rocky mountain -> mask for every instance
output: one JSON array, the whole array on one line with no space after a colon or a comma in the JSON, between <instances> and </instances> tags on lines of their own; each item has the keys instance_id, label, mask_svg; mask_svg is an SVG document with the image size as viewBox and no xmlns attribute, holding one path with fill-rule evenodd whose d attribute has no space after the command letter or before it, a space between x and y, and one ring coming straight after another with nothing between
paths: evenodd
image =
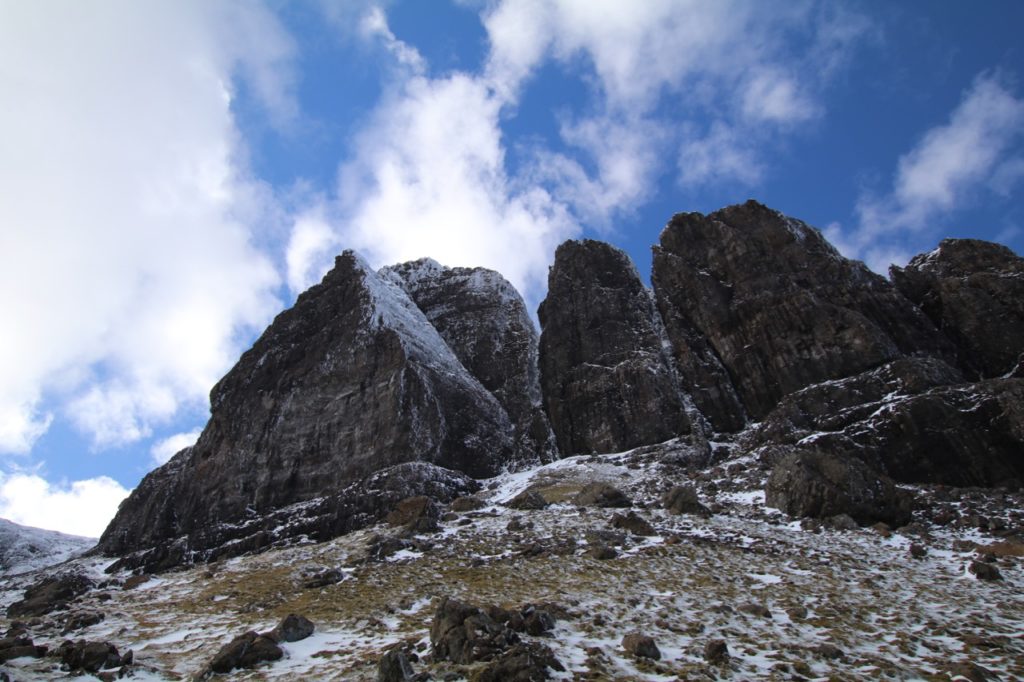
<instances>
[{"instance_id":1,"label":"rocky mountain","mask_svg":"<svg viewBox=\"0 0 1024 682\"><path fill-rule=\"evenodd\" d=\"M0 574L13 574L37 570L66 561L91 549L95 543L95 539L77 536L20 525L4 519L0 519Z\"/></svg>"},{"instance_id":2,"label":"rocky mountain","mask_svg":"<svg viewBox=\"0 0 1024 682\"><path fill-rule=\"evenodd\" d=\"M259 667L259 677L370 679L784 679L989 679L1024 676L1020 557L1024 556L1024 261L1003 246L951 239L884 278L843 257L812 227L752 201L708 214L674 215L654 248L650 290L624 251L594 240L568 241L555 252L537 332L519 294L499 273L478 268L448 268L428 259L373 270L351 251L274 322L211 392L211 419L197 442L148 475L125 501L93 552L53 572L9 578L2 594L13 622L0 652L16 678L80 671L170 679Z\"/></svg>"},{"instance_id":3,"label":"rocky mountain","mask_svg":"<svg viewBox=\"0 0 1024 682\"><path fill-rule=\"evenodd\" d=\"M390 279L373 271L357 255L346 251L320 283L301 295L294 306L280 314L255 344L211 391L211 418L197 442L146 477L122 506L100 540L97 550L113 556L141 552L138 561L153 567L205 558L226 545L243 551L284 538L264 535L263 523L251 524L300 502L318 506L370 475L412 461L477 477L494 476L514 460L516 453L513 423L499 401L465 368L435 328L403 290ZM336 533L352 529L348 519L338 519Z\"/></svg>"},{"instance_id":4,"label":"rocky mountain","mask_svg":"<svg viewBox=\"0 0 1024 682\"><path fill-rule=\"evenodd\" d=\"M646 288L626 253L593 240L565 242L554 254L538 335L520 296L500 274L479 268L447 268L427 258L374 271L350 251L339 257L333 270L282 313L211 393L211 418L197 443L148 476L129 497L99 542L97 552L121 558L117 565L161 569L312 537L323 540L379 520L395 495L369 493L371 478L414 496L438 486L450 495L467 486L459 477L484 478L577 454L615 452L682 438L705 460L715 456L711 443L728 443L788 466L770 488L781 506L808 514L819 508L806 491L847 487L850 494L888 482L1017 487L1024 480L1022 379L1011 374L1024 352L1024 265L1006 248L969 240L948 240L885 279L839 254L816 229L752 201L708 214L674 215L654 248L651 289ZM905 517L905 505L868 503L849 511L861 523ZM824 473L845 478L818 486Z\"/></svg>"}]
</instances>

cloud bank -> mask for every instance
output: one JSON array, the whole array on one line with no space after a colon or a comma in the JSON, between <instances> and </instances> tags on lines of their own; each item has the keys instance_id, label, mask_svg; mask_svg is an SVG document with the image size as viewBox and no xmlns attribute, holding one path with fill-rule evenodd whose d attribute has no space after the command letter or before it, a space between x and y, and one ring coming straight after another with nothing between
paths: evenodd
<instances>
[{"instance_id":1,"label":"cloud bank","mask_svg":"<svg viewBox=\"0 0 1024 682\"><path fill-rule=\"evenodd\" d=\"M114 515L120 503L130 492L111 478L103 476L67 484L54 485L35 474L17 473L10 475L0 474L0 516L19 524L77 535L98 538Z\"/></svg>"},{"instance_id":2,"label":"cloud bank","mask_svg":"<svg viewBox=\"0 0 1024 682\"><path fill-rule=\"evenodd\" d=\"M9 293L4 325L19 332L0 336L0 452L27 452L58 410L101 447L136 441L189 405L203 405L210 387L238 355L237 331L263 325L279 304L273 293L279 280L270 260L253 246L254 222L267 193L246 171L242 146L232 116L233 78L244 78L276 124L286 126L298 113L290 93L292 44L270 13L256 4L186 2L152 5L124 1L89 4L4 3L0 25L0 84L7 104L0 109L0 192L0 288Z\"/></svg>"}]
</instances>

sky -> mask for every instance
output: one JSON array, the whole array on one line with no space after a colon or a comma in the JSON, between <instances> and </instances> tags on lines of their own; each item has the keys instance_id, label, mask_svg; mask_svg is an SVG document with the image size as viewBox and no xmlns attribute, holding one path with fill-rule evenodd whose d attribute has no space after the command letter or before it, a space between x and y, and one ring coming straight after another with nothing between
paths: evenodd
<instances>
[{"instance_id":1,"label":"sky","mask_svg":"<svg viewBox=\"0 0 1024 682\"><path fill-rule=\"evenodd\" d=\"M1019 0L868 2L534 0L346 2L0 0L0 516L28 525L97 537L139 479L197 438L209 415L208 391L271 321L350 247L378 266L428 256L446 265L496 268L520 290L532 311L543 298L554 247L568 238L601 238L626 250L648 278L651 246L676 211L708 212L752 198L818 227L846 254L882 273L949 237L988 238L1024 252L1024 56L1019 45L1024 6Z\"/></svg>"}]
</instances>

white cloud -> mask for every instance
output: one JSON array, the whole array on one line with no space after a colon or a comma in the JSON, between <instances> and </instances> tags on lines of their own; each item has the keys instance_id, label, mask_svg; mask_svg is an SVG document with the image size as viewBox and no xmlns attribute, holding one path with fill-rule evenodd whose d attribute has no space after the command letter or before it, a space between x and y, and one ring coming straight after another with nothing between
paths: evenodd
<instances>
[{"instance_id":1,"label":"white cloud","mask_svg":"<svg viewBox=\"0 0 1024 682\"><path fill-rule=\"evenodd\" d=\"M950 210L973 188L988 181L996 164L1007 150L1024 132L1024 101L1015 97L993 76L983 75L977 78L951 116L949 123L929 130L912 151L900 158L893 194L897 209L896 219L902 226L917 227L932 213Z\"/></svg>"},{"instance_id":2,"label":"white cloud","mask_svg":"<svg viewBox=\"0 0 1024 682\"><path fill-rule=\"evenodd\" d=\"M736 182L749 186L755 185L761 181L764 170L757 153L743 133L739 133L732 127L720 121L715 121L706 135L700 136L695 126L688 126L681 148L679 162L680 182L686 186L698 186L714 183Z\"/></svg>"},{"instance_id":3,"label":"white cloud","mask_svg":"<svg viewBox=\"0 0 1024 682\"><path fill-rule=\"evenodd\" d=\"M794 79L777 69L766 68L756 71L747 81L742 97L742 108L744 116L756 122L765 121L786 124L803 122L820 114L819 108L803 90Z\"/></svg>"},{"instance_id":4,"label":"white cloud","mask_svg":"<svg viewBox=\"0 0 1024 682\"><path fill-rule=\"evenodd\" d=\"M498 270L529 297L540 292L546 281L546 268L556 245L579 230L564 207L539 187L521 187L506 173L499 121L500 103L482 81L462 73L436 79L414 76L378 107L374 119L359 139L356 157L344 166L339 182L340 242L357 249L377 265L430 255L452 266L483 266Z\"/></svg>"},{"instance_id":5,"label":"white cloud","mask_svg":"<svg viewBox=\"0 0 1024 682\"><path fill-rule=\"evenodd\" d=\"M672 144L671 134L641 145L633 143L641 135L623 135L625 120L635 129L688 130L675 140L680 158L679 179L683 185L759 181L766 167L762 154L776 142L777 127L794 133L794 125L822 115L821 90L872 27L863 17L845 9L817 9L803 2L786 5L726 1L652 0L641 3L584 0L508 0L494 4L483 16L491 45L485 77L504 100L514 102L523 84L546 59L555 58L568 68L591 67L597 104L593 112L562 131L565 143L581 148L597 164L596 172L589 176L569 155L540 154L549 177L560 174L559 194L601 197L598 202L573 202L588 207L587 219L606 223L616 210L628 209L645 198L644 186L662 170L659 151ZM694 136L690 120L710 129L704 137ZM609 173L608 150L617 146L613 172ZM573 135L580 130L601 131L603 135ZM812 47L795 52L791 47L808 42Z\"/></svg>"},{"instance_id":6,"label":"white cloud","mask_svg":"<svg viewBox=\"0 0 1024 682\"><path fill-rule=\"evenodd\" d=\"M101 445L137 440L185 404L203 405L209 388L238 355L238 330L263 325L279 304L272 293L279 280L269 260L253 246L254 234L242 218L259 213L266 191L246 175L231 110L233 75L245 77L273 120L286 126L296 113L289 91L291 44L272 16L258 5L243 2L146 4L125 1L88 4L4 3L0 9L0 87L9 106L0 107L0 288L9 293L4 326L18 332L0 334L0 451L26 451L45 429L50 411L65 411Z\"/></svg>"},{"instance_id":7,"label":"white cloud","mask_svg":"<svg viewBox=\"0 0 1024 682\"><path fill-rule=\"evenodd\" d=\"M151 451L153 462L157 465L161 465L165 463L181 450L195 444L202 432L201 427L188 432L179 433L159 441L152 446Z\"/></svg>"},{"instance_id":8,"label":"white cloud","mask_svg":"<svg viewBox=\"0 0 1024 682\"><path fill-rule=\"evenodd\" d=\"M334 232L324 217L324 207L316 207L299 216L294 222L285 255L288 285L293 294L297 295L319 281L333 263L333 257L338 252L340 247Z\"/></svg>"},{"instance_id":9,"label":"white cloud","mask_svg":"<svg viewBox=\"0 0 1024 682\"><path fill-rule=\"evenodd\" d=\"M537 149L530 173L531 180L551 187L554 195L571 206L575 214L591 227L600 230L610 227L613 215L618 211L639 205L652 194L657 184L657 174L663 164L661 157L665 143L669 138L667 129L652 120L627 117L588 117L579 121L563 122L560 136L572 148L592 162L594 170L590 175L581 163L569 155Z\"/></svg>"},{"instance_id":10,"label":"white cloud","mask_svg":"<svg viewBox=\"0 0 1024 682\"><path fill-rule=\"evenodd\" d=\"M426 65L418 51L397 38L388 26L385 13L378 5L369 9L363 17L359 25L364 38L375 39L379 40L388 52L390 52L398 63L416 73L421 73L425 71Z\"/></svg>"},{"instance_id":11,"label":"white cloud","mask_svg":"<svg viewBox=\"0 0 1024 682\"><path fill-rule=\"evenodd\" d=\"M974 203L987 193L1007 194L1021 176L1024 161L1019 144L1024 135L1024 100L1015 96L997 75L982 73L964 93L960 102L950 115L948 123L929 129L911 150L899 158L891 191L882 194L864 193L856 206L859 222L856 228L840 234L837 230L831 238L844 241L847 255L864 258L874 269L881 271L890 263L903 264L908 250L899 244L908 234L925 232L934 227L939 216L948 216Z\"/></svg>"},{"instance_id":12,"label":"white cloud","mask_svg":"<svg viewBox=\"0 0 1024 682\"><path fill-rule=\"evenodd\" d=\"M55 486L36 474L15 473L8 475L0 474L0 516L19 524L88 537L98 537L115 514L119 503L131 492L112 479L104 476Z\"/></svg>"}]
</instances>

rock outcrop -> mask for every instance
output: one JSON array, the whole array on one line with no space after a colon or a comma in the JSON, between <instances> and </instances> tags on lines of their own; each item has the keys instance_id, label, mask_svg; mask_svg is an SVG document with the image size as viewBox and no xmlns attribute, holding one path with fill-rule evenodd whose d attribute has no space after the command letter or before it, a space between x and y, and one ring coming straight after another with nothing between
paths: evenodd
<instances>
[{"instance_id":1,"label":"rock outcrop","mask_svg":"<svg viewBox=\"0 0 1024 682\"><path fill-rule=\"evenodd\" d=\"M1001 376L1014 369L1024 353L1024 260L1002 245L971 239L945 239L934 251L914 257L905 268L891 267L890 275L897 288L909 299L918 305L956 345L959 364L974 377L985 378Z\"/></svg>"},{"instance_id":2,"label":"rock outcrop","mask_svg":"<svg viewBox=\"0 0 1024 682\"><path fill-rule=\"evenodd\" d=\"M383 268L380 273L402 287L439 333L462 364L498 401L506 411L514 425L518 460L524 464L552 461L557 458L557 449L542 403L538 372L538 335L521 296L511 284L497 272L481 268L446 268L429 258Z\"/></svg>"},{"instance_id":3,"label":"rock outcrop","mask_svg":"<svg viewBox=\"0 0 1024 682\"><path fill-rule=\"evenodd\" d=\"M736 419L725 378L712 361L717 357L749 416L759 421L786 395L818 382L851 376L903 356L920 353L951 359L954 349L925 315L883 278L871 272L862 263L843 258L816 229L752 201L709 214L687 213L676 214L662 233L654 258L652 282L678 356L691 352L699 359L696 377L685 362L680 363L685 380L696 387L695 399L713 423L735 425ZM705 339L711 351L694 350L694 335Z\"/></svg>"},{"instance_id":4,"label":"rock outcrop","mask_svg":"<svg viewBox=\"0 0 1024 682\"><path fill-rule=\"evenodd\" d=\"M547 411L562 455L598 452L614 452L663 441L692 430L677 380L664 348L660 322L649 291L644 287L633 264L625 253L605 243L586 240L564 242L556 251L554 264L550 270L548 295L538 310L541 325L540 354L541 381Z\"/></svg>"},{"instance_id":5,"label":"rock outcrop","mask_svg":"<svg viewBox=\"0 0 1024 682\"><path fill-rule=\"evenodd\" d=\"M1024 261L1003 247L971 240L950 240L892 272L892 283L838 254L817 230L752 201L708 214L678 213L660 235L648 290L625 252L595 240L567 241L555 253L538 336L519 293L496 271L445 267L427 258L374 271L351 251L338 257L333 270L278 317L211 392L211 418L198 441L146 477L122 505L96 550L120 558L111 568L158 570L278 546L299 537L323 540L387 519L413 533L437 530L445 504L481 489L477 479L571 455L633 450L629 457L644 460L668 440L687 457L661 457L665 466L696 465L734 454L756 454L761 465L774 468L767 495L779 506L794 514L847 515L861 522L906 520L906 499L892 482L1018 488L1024 480ZM631 498L606 482L591 481L572 500L579 506L629 506ZM708 514L692 489L669 486L664 505L675 513ZM559 499L529 488L505 504L523 510L543 509ZM619 526L643 534L651 528L636 514L619 516Z\"/></svg>"},{"instance_id":6,"label":"rock outcrop","mask_svg":"<svg viewBox=\"0 0 1024 682\"><path fill-rule=\"evenodd\" d=\"M148 476L126 501L100 540L100 551L119 554L160 546L170 539L185 537L191 553L211 549L226 529L267 516L287 506L333 495L376 471L411 461L426 462L477 477L494 476L514 458L513 426L503 406L464 367L434 327L400 287L374 272L352 252L344 253L320 283L301 295L294 306L282 313L211 392L211 418L197 443Z\"/></svg>"},{"instance_id":7,"label":"rock outcrop","mask_svg":"<svg viewBox=\"0 0 1024 682\"><path fill-rule=\"evenodd\" d=\"M846 514L864 526L881 520L895 527L910 521L911 496L894 485L893 481L878 473L856 458L835 455L823 449L807 448L796 450L782 459L774 468L766 487L766 504L795 516L828 517Z\"/></svg>"}]
</instances>

